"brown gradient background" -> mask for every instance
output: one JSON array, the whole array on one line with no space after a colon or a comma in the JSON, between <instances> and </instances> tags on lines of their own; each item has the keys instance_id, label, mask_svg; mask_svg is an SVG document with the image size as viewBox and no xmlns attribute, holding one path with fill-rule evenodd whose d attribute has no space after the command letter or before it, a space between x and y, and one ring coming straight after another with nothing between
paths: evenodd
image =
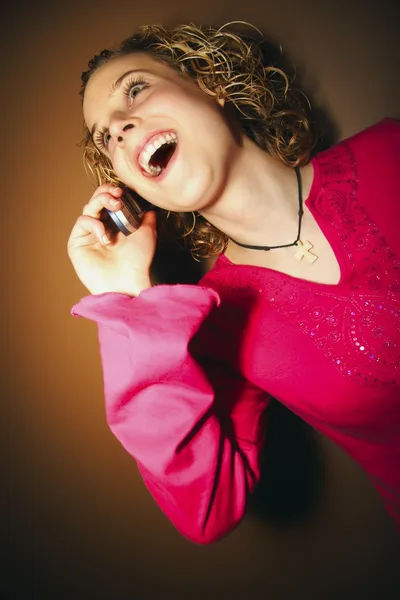
<instances>
[{"instance_id":1,"label":"brown gradient background","mask_svg":"<svg viewBox=\"0 0 400 600\"><path fill-rule=\"evenodd\" d=\"M326 465L321 495L310 517L284 529L272 520L249 516L233 534L216 545L201 548L180 537L152 500L137 473L136 466L109 431L104 418L102 380L95 325L70 316L70 307L86 293L69 264L65 248L69 231L93 189L82 168L81 150L76 146L81 136L80 74L93 54L132 33L138 25L148 22L202 22L220 24L230 20L249 20L281 45L298 66L305 85L331 118L339 139L348 136L386 116L400 117L398 21L394 2L261 0L150 2L85 0L81 2L14 2L4 9L2 24L2 81L3 219L2 434L5 475L2 480L3 516L0 597L8 599L107 600L160 598L307 599L346 599L399 598L398 542L377 495L359 468L329 442L318 437L316 452ZM276 477L285 470L294 481L282 502L296 506L302 485L289 465L307 462L307 448L294 445L296 423L283 420L274 457ZM280 467L279 441L289 448L286 465Z\"/></svg>"}]
</instances>

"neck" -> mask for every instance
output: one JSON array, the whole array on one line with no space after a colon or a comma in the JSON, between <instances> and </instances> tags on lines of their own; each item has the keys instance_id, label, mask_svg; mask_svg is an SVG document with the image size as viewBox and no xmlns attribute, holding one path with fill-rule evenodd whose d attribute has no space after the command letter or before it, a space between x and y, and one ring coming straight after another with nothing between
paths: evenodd
<instances>
[{"instance_id":1,"label":"neck","mask_svg":"<svg viewBox=\"0 0 400 600\"><path fill-rule=\"evenodd\" d=\"M230 238L244 244L264 246L272 246L291 243L296 237L298 224L298 186L295 171L261 149L245 136L242 148L238 152L233 163L224 189L218 200L200 212L206 219ZM307 198L311 184L312 174L308 168L302 169L303 189L303 200Z\"/></svg>"}]
</instances>

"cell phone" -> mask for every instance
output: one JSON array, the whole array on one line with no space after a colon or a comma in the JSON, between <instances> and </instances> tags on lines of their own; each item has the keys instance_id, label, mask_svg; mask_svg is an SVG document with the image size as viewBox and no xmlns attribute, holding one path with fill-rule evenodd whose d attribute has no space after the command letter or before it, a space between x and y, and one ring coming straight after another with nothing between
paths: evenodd
<instances>
[{"instance_id":1,"label":"cell phone","mask_svg":"<svg viewBox=\"0 0 400 600\"><path fill-rule=\"evenodd\" d=\"M122 208L115 212L105 209L114 225L118 231L122 232L126 237L137 230L139 226L144 213L149 210L158 210L158 208L152 205L132 190L123 186L119 186L123 188L123 193L120 197L122 204Z\"/></svg>"}]
</instances>

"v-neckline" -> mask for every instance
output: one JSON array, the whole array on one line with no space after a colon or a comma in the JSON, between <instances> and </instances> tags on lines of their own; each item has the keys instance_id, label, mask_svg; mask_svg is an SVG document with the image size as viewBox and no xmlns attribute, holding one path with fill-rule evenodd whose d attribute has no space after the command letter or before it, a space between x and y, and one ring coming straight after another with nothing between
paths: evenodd
<instances>
[{"instance_id":1,"label":"v-neckline","mask_svg":"<svg viewBox=\"0 0 400 600\"><path fill-rule=\"evenodd\" d=\"M320 193L322 188L321 177L321 170L317 155L310 161L313 168L313 177L309 193L304 203L310 212L332 252L336 260L340 275L339 280L335 283L326 283L295 276L269 267L244 263L236 263L229 259L225 254L221 254L215 263L214 268L220 264L234 267L238 269L255 269L264 271L266 275L275 276L286 278L290 281L297 282L311 286L323 287L327 289L337 288L343 285L347 278L348 271L348 267L341 247L339 241L332 231L332 226L323 217L318 210L316 206L316 202Z\"/></svg>"}]
</instances>

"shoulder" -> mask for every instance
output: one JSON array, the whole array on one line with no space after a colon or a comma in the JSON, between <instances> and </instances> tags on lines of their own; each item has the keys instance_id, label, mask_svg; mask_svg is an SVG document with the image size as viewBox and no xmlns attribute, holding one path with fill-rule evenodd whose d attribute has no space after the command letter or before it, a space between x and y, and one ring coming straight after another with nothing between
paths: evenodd
<instances>
[{"instance_id":1,"label":"shoulder","mask_svg":"<svg viewBox=\"0 0 400 600\"><path fill-rule=\"evenodd\" d=\"M199 282L199 285L209 286L217 291L222 287L230 286L230 284L234 278L234 265L223 253L207 261L206 271L205 273Z\"/></svg>"},{"instance_id":2,"label":"shoulder","mask_svg":"<svg viewBox=\"0 0 400 600\"><path fill-rule=\"evenodd\" d=\"M354 135L343 140L347 142L361 144L368 143L372 141L384 141L382 140L400 141L400 120L388 117L373 125L359 132Z\"/></svg>"},{"instance_id":3,"label":"shoulder","mask_svg":"<svg viewBox=\"0 0 400 600\"><path fill-rule=\"evenodd\" d=\"M340 143L351 147L358 161L367 162L373 166L384 160L394 160L398 162L400 159L400 121L392 118L387 118L340 142Z\"/></svg>"},{"instance_id":4,"label":"shoulder","mask_svg":"<svg viewBox=\"0 0 400 600\"><path fill-rule=\"evenodd\" d=\"M376 166L386 162L390 165L398 164L400 160L400 121L392 118L386 118L381 121L353 135L343 139L330 148L317 154L313 160L328 167L333 164L340 163L349 158L356 163L358 173L366 169L370 173L376 171Z\"/></svg>"},{"instance_id":5,"label":"shoulder","mask_svg":"<svg viewBox=\"0 0 400 600\"><path fill-rule=\"evenodd\" d=\"M341 141L331 148L315 156L321 175L320 185L337 185L337 179L341 186L349 189L348 197L355 195L359 207L363 209L370 219L378 228L385 238L391 249L400 257L400 239L398 233L398 225L400 218L400 121L391 118L387 118L356 134ZM362 214L358 210L356 215Z\"/></svg>"},{"instance_id":6,"label":"shoulder","mask_svg":"<svg viewBox=\"0 0 400 600\"><path fill-rule=\"evenodd\" d=\"M371 164L374 165L386 158L391 157L399 159L400 145L400 121L393 118L386 118L381 121L357 133L343 139L333 146L317 154L314 159L319 162L328 163L335 160L335 158L343 158L347 151L350 149L357 163L366 161Z\"/></svg>"}]
</instances>

